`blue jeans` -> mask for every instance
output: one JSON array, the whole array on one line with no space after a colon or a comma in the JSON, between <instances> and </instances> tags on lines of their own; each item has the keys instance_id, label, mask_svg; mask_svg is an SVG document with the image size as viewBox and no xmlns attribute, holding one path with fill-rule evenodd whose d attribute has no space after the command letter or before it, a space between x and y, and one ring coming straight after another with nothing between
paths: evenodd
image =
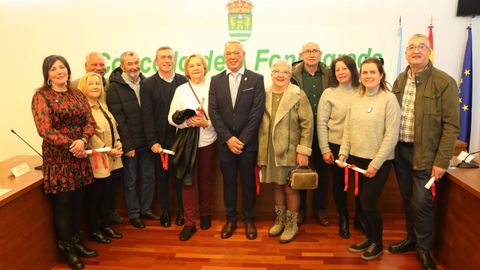
<instances>
[{"instance_id":1,"label":"blue jeans","mask_svg":"<svg viewBox=\"0 0 480 270\"><path fill-rule=\"evenodd\" d=\"M155 189L154 162L154 155L148 150L135 150L135 157L123 157L124 169L124 180L125 186L124 191L127 211L129 219L138 218L142 214L150 211ZM142 179L140 182L140 198L139 198L136 187L137 187L137 170L140 169Z\"/></svg>"},{"instance_id":2,"label":"blue jeans","mask_svg":"<svg viewBox=\"0 0 480 270\"><path fill-rule=\"evenodd\" d=\"M425 170L414 170L412 165L413 153L413 144L398 143L396 149L396 158L394 164L397 179L404 204L406 220L407 239L417 242L417 250L424 251L429 251L433 248L434 240L434 216L431 190L426 189L424 186L428 181L431 176L431 169Z\"/></svg>"}]
</instances>

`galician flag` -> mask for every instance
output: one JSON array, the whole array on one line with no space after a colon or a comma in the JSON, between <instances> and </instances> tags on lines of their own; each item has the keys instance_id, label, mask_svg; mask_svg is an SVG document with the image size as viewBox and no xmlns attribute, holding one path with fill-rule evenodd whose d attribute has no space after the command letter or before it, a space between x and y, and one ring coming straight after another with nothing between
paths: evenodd
<instances>
[{"instance_id":1,"label":"galician flag","mask_svg":"<svg viewBox=\"0 0 480 270\"><path fill-rule=\"evenodd\" d=\"M394 50L391 67L389 74L388 82L389 82L392 86L395 80L401 72L403 67L402 65L403 53L403 38L402 29L401 18L400 16L396 36L396 40Z\"/></svg>"}]
</instances>

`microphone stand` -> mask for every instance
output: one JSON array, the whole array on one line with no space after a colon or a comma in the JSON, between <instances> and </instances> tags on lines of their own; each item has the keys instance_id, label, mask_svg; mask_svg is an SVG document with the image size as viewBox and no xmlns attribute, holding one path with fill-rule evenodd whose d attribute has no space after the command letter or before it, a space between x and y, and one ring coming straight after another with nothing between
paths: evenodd
<instances>
[{"instance_id":1,"label":"microphone stand","mask_svg":"<svg viewBox=\"0 0 480 270\"><path fill-rule=\"evenodd\" d=\"M18 134L12 129L11 128L11 132L14 134L20 139L36 153L41 157L43 158L43 155L41 154L26 141ZM35 170L42 170L43 165L39 165L39 166L34 167Z\"/></svg>"}]
</instances>

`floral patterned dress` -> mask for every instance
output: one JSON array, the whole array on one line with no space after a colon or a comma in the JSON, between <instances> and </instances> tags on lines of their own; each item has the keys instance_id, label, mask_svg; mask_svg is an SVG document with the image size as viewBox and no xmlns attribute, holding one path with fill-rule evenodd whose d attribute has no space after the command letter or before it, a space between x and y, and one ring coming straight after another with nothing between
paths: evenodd
<instances>
[{"instance_id":1,"label":"floral patterned dress","mask_svg":"<svg viewBox=\"0 0 480 270\"><path fill-rule=\"evenodd\" d=\"M95 129L95 122L91 114L89 105L86 99L80 91L70 89L65 92L57 92L51 89L39 90L35 93L32 102L32 112L38 133L43 139L42 149L43 153L43 159L44 191L48 194L54 194L60 192L66 192L75 190L93 182L93 176L90 164L88 158L77 158L68 150L73 141L84 138L87 142L93 134Z\"/></svg>"}]
</instances>

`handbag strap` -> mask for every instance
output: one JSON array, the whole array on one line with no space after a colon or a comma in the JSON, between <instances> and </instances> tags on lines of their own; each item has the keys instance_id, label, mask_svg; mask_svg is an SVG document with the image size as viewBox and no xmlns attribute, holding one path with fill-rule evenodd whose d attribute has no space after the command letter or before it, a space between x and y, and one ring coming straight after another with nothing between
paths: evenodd
<instances>
[{"instance_id":1,"label":"handbag strap","mask_svg":"<svg viewBox=\"0 0 480 270\"><path fill-rule=\"evenodd\" d=\"M203 105L201 101L200 101L193 88L189 80L188 83L188 84L194 95L201 108L203 109ZM209 120L208 116L205 114L204 114L207 121Z\"/></svg>"}]
</instances>

